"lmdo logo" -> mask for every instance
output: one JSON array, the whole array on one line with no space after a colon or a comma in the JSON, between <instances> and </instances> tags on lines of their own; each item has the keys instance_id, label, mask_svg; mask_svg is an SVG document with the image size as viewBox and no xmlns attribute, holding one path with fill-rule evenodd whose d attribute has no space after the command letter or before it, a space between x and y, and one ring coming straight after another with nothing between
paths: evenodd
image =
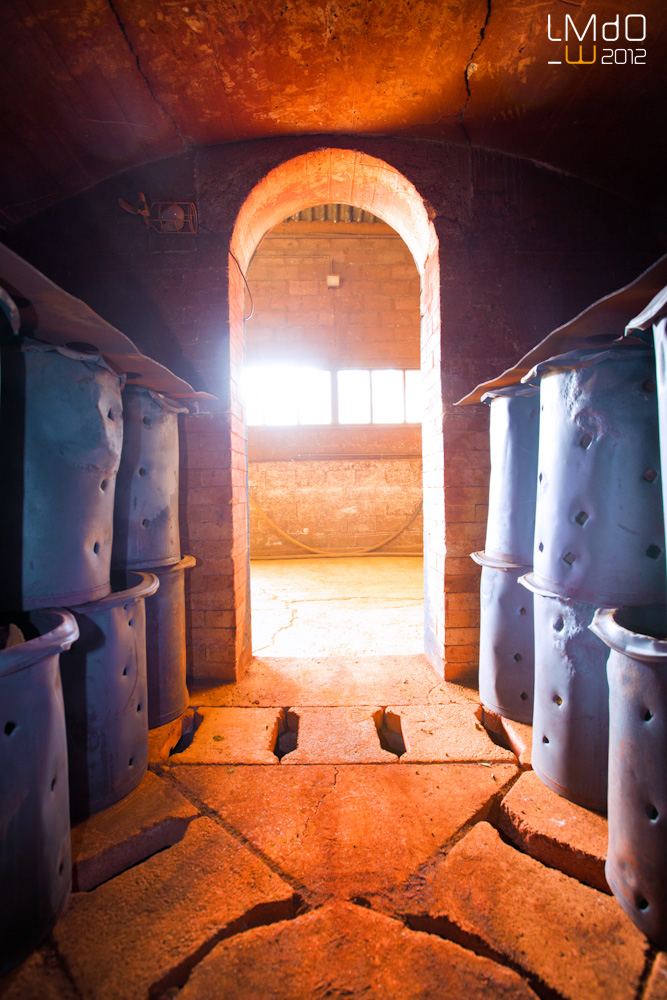
<instances>
[{"instance_id":1,"label":"lmdo logo","mask_svg":"<svg viewBox=\"0 0 667 1000\"><path fill-rule=\"evenodd\" d=\"M559 58L549 59L549 65L587 66L598 62L602 65L623 65L627 64L646 65L646 49L638 46L645 41L647 32L647 20L643 14L616 15L613 20L598 23L597 14L592 14L584 28L579 30L570 14L565 14L564 18L547 15L547 33L549 42L554 43L553 54ZM612 47L605 47L604 43L612 43Z\"/></svg>"}]
</instances>

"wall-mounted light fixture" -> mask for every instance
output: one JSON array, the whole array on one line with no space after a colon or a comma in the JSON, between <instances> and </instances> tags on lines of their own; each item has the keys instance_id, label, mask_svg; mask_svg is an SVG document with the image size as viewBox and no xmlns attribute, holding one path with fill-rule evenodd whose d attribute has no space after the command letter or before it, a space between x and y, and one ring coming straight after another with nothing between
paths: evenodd
<instances>
[{"instance_id":1,"label":"wall-mounted light fixture","mask_svg":"<svg viewBox=\"0 0 667 1000\"><path fill-rule=\"evenodd\" d=\"M140 192L136 206L132 205L119 197L118 203L126 212L143 217L145 225L157 232L173 234L196 234L198 230L198 222L196 204L186 201L157 201L149 204L144 194Z\"/></svg>"},{"instance_id":2,"label":"wall-mounted light fixture","mask_svg":"<svg viewBox=\"0 0 667 1000\"><path fill-rule=\"evenodd\" d=\"M338 288L340 285L340 276L335 274L329 274L326 279L328 288Z\"/></svg>"}]
</instances>

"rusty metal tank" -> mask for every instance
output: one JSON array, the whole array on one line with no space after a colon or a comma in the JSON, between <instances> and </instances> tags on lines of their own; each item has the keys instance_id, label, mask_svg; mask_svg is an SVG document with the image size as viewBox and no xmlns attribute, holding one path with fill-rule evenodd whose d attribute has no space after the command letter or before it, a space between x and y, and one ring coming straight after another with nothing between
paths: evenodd
<instances>
[{"instance_id":1,"label":"rusty metal tank","mask_svg":"<svg viewBox=\"0 0 667 1000\"><path fill-rule=\"evenodd\" d=\"M74 642L79 634L74 617L65 611L44 611L2 616L0 659L0 900L0 976L26 956L48 934L66 904L71 888L71 866L67 750L63 699L58 663L59 654ZM10 639L9 622L14 623Z\"/></svg>"},{"instance_id":2,"label":"rusty metal tank","mask_svg":"<svg viewBox=\"0 0 667 1000\"><path fill-rule=\"evenodd\" d=\"M506 718L526 724L532 724L534 693L534 653L533 598L518 582L518 578L528 570L526 566L494 563L484 552L476 552L471 556L482 568L480 591L480 631L479 686L480 700L486 708Z\"/></svg>"},{"instance_id":3,"label":"rusty metal tank","mask_svg":"<svg viewBox=\"0 0 667 1000\"><path fill-rule=\"evenodd\" d=\"M112 576L113 593L98 601L70 608L78 624L80 638L61 658L61 670L67 725L71 818L76 821L106 808L121 799L136 787L146 771L148 750L148 708L146 670L146 633L145 600L158 589L157 577L149 573L129 572Z\"/></svg>"},{"instance_id":4,"label":"rusty metal tank","mask_svg":"<svg viewBox=\"0 0 667 1000\"><path fill-rule=\"evenodd\" d=\"M539 365L528 377L540 376L540 438L534 557L534 579L542 589L591 604L613 606L662 602L666 597L665 529L663 520L657 400L653 352L642 347L623 346L594 351L575 351Z\"/></svg>"},{"instance_id":5,"label":"rusty metal tank","mask_svg":"<svg viewBox=\"0 0 667 1000\"><path fill-rule=\"evenodd\" d=\"M0 547L4 555L0 580L0 607L6 610L32 609L81 603L99 599L109 593L115 481L120 457L122 434L121 378L112 372L98 356L30 341L16 342L2 351L2 427L0 451L4 485L0 495Z\"/></svg>"},{"instance_id":6,"label":"rusty metal tank","mask_svg":"<svg viewBox=\"0 0 667 1000\"><path fill-rule=\"evenodd\" d=\"M165 567L151 567L151 571L158 577L160 586L156 593L146 600L146 620L149 729L154 729L182 715L188 707L189 697L186 680L185 602L184 573L197 563L193 556L185 556L176 565Z\"/></svg>"},{"instance_id":7,"label":"rusty metal tank","mask_svg":"<svg viewBox=\"0 0 667 1000\"><path fill-rule=\"evenodd\" d=\"M527 566L532 566L536 497L539 431L539 387L515 385L485 394L481 399L490 405L490 451L491 465L489 495L489 509L484 553L491 561Z\"/></svg>"},{"instance_id":8,"label":"rusty metal tank","mask_svg":"<svg viewBox=\"0 0 667 1000\"><path fill-rule=\"evenodd\" d=\"M644 934L662 949L667 947L667 767L667 613L664 606L597 610L591 630L611 649L607 666L609 685L610 713L608 810L609 840L605 872L608 883L621 907Z\"/></svg>"},{"instance_id":9,"label":"rusty metal tank","mask_svg":"<svg viewBox=\"0 0 667 1000\"><path fill-rule=\"evenodd\" d=\"M123 446L115 493L112 563L114 567L125 568L159 567L179 563L181 555L178 514L179 466L178 413L189 412L162 394L140 387L127 385L122 393L124 430Z\"/></svg>"},{"instance_id":10,"label":"rusty metal tank","mask_svg":"<svg viewBox=\"0 0 667 1000\"><path fill-rule=\"evenodd\" d=\"M605 813L607 806L607 766L609 731L608 688L606 669L608 648L588 629L596 610L595 606L546 591L536 581L533 573L520 577L522 584L533 592L535 644L535 694L533 720L532 766L539 778L560 795L590 809Z\"/></svg>"}]
</instances>

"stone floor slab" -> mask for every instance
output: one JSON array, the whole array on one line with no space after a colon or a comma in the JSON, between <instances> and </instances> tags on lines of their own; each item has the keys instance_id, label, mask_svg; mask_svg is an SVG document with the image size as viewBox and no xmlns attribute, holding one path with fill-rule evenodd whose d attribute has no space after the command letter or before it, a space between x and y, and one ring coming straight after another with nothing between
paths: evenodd
<instances>
[{"instance_id":1,"label":"stone floor slab","mask_svg":"<svg viewBox=\"0 0 667 1000\"><path fill-rule=\"evenodd\" d=\"M398 759L395 754L382 749L375 720L376 714L382 719L382 709L375 707L343 707L339 708L292 708L289 715L298 717L298 739L297 748L282 759L281 764L377 764L381 763L396 764Z\"/></svg>"},{"instance_id":2,"label":"stone floor slab","mask_svg":"<svg viewBox=\"0 0 667 1000\"><path fill-rule=\"evenodd\" d=\"M502 789L518 774L516 766L448 765L390 767L382 765L332 767L319 765L270 768L242 768L192 767L175 769L175 776L188 795L214 811L303 888L304 894L312 903L334 897L350 899L357 896L391 900L418 868L428 862L470 822L487 816Z\"/></svg>"},{"instance_id":3,"label":"stone floor slab","mask_svg":"<svg viewBox=\"0 0 667 1000\"><path fill-rule=\"evenodd\" d=\"M607 848L607 819L565 799L542 783L533 771L526 771L512 788L501 804L498 826L502 833L522 850L544 864L561 871L606 893L610 892L604 873Z\"/></svg>"},{"instance_id":4,"label":"stone floor slab","mask_svg":"<svg viewBox=\"0 0 667 1000\"><path fill-rule=\"evenodd\" d=\"M254 658L237 683L220 684L212 681L201 681L192 687L191 700L192 705L284 706L289 705L332 707L398 703L423 705L448 703L452 697L466 699L478 704L478 695L475 689L444 681L434 670L424 654L418 655L370 656L346 656Z\"/></svg>"},{"instance_id":5,"label":"stone floor slab","mask_svg":"<svg viewBox=\"0 0 667 1000\"><path fill-rule=\"evenodd\" d=\"M667 953L661 952L657 956L650 974L644 996L644 1000L667 1000Z\"/></svg>"},{"instance_id":6,"label":"stone floor slab","mask_svg":"<svg viewBox=\"0 0 667 1000\"><path fill-rule=\"evenodd\" d=\"M500 741L509 747L517 757L522 768L527 770L532 768L532 742L533 734L532 725L518 723L503 717L479 704L475 713L478 720L488 731L498 737Z\"/></svg>"},{"instance_id":7,"label":"stone floor slab","mask_svg":"<svg viewBox=\"0 0 667 1000\"><path fill-rule=\"evenodd\" d=\"M144 1000L151 992L184 982L191 963L229 933L262 923L292 917L296 901L291 887L270 870L252 851L224 831L214 820L203 818L193 821L181 842L88 893L75 895L53 933L56 946L66 962L82 1000Z\"/></svg>"},{"instance_id":8,"label":"stone floor slab","mask_svg":"<svg viewBox=\"0 0 667 1000\"><path fill-rule=\"evenodd\" d=\"M135 864L182 839L189 824L199 814L197 809L181 795L171 782L148 771L139 786L123 800L73 827L71 835L74 891L87 891Z\"/></svg>"},{"instance_id":9,"label":"stone floor slab","mask_svg":"<svg viewBox=\"0 0 667 1000\"><path fill-rule=\"evenodd\" d=\"M551 991L568 1000L635 1000L645 961L647 943L613 899L543 865L504 843L490 824L479 822L432 872L414 906L409 922L420 929L431 929L492 957L500 956L535 982L539 993Z\"/></svg>"},{"instance_id":10,"label":"stone floor slab","mask_svg":"<svg viewBox=\"0 0 667 1000\"><path fill-rule=\"evenodd\" d=\"M391 706L387 708L387 715L399 716L406 752L401 758L401 764L479 761L491 763L500 762L516 764L516 757L512 752L494 743L484 728L476 719L473 705L465 700L437 706Z\"/></svg>"},{"instance_id":11,"label":"stone floor slab","mask_svg":"<svg viewBox=\"0 0 667 1000\"><path fill-rule=\"evenodd\" d=\"M232 997L236 1000L300 1000L307 998L362 997L366 1000L416 1000L420 998L444 998L454 1000L535 1000L535 995L516 973L434 936L408 930L402 923L367 909L339 901L289 921L255 929L222 943L194 970L178 1000L210 1000L215 997Z\"/></svg>"},{"instance_id":12,"label":"stone floor slab","mask_svg":"<svg viewBox=\"0 0 667 1000\"><path fill-rule=\"evenodd\" d=\"M186 712L177 719L149 731L148 738L148 758L149 766L158 765L167 761L173 749L184 734L192 731L194 723L194 709L189 707Z\"/></svg>"},{"instance_id":13,"label":"stone floor slab","mask_svg":"<svg viewBox=\"0 0 667 1000\"><path fill-rule=\"evenodd\" d=\"M0 999L5 1000L79 1000L78 996L58 962L53 948L48 942L11 972L0 979Z\"/></svg>"},{"instance_id":14,"label":"stone floor slab","mask_svg":"<svg viewBox=\"0 0 667 1000\"><path fill-rule=\"evenodd\" d=\"M516 755L522 768L528 770L532 768L532 757L533 727L507 719L502 719L503 730L512 749Z\"/></svg>"},{"instance_id":15,"label":"stone floor slab","mask_svg":"<svg viewBox=\"0 0 667 1000\"><path fill-rule=\"evenodd\" d=\"M282 708L240 708L232 707L214 708L204 707L197 710L197 715L201 720L196 729L190 746L181 753L173 754L169 759L169 766L185 764L222 764L226 765L247 764L274 765L280 763L273 752L279 733L285 728L285 715Z\"/></svg>"}]
</instances>

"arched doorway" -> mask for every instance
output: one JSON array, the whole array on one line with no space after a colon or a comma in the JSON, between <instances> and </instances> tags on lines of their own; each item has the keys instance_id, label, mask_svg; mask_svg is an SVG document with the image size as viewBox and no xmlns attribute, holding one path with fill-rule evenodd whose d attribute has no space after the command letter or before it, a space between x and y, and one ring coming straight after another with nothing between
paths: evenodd
<instances>
[{"instance_id":1,"label":"arched doorway","mask_svg":"<svg viewBox=\"0 0 667 1000\"><path fill-rule=\"evenodd\" d=\"M397 231L410 249L421 279L421 365L424 399L423 424L425 651L431 662L442 676L444 656L444 514L440 310L438 240L423 199L415 187L399 171L380 159L353 150L332 148L314 151L289 160L269 172L250 192L237 217L230 248L237 265L230 261L229 280L230 364L230 432L233 495L232 500L232 547L234 566L234 604L236 611L236 667L241 667L251 658L250 621L247 465L241 384L244 349L244 277L253 254L264 234L281 220L313 204L338 203L353 205L377 216Z\"/></svg>"}]
</instances>

